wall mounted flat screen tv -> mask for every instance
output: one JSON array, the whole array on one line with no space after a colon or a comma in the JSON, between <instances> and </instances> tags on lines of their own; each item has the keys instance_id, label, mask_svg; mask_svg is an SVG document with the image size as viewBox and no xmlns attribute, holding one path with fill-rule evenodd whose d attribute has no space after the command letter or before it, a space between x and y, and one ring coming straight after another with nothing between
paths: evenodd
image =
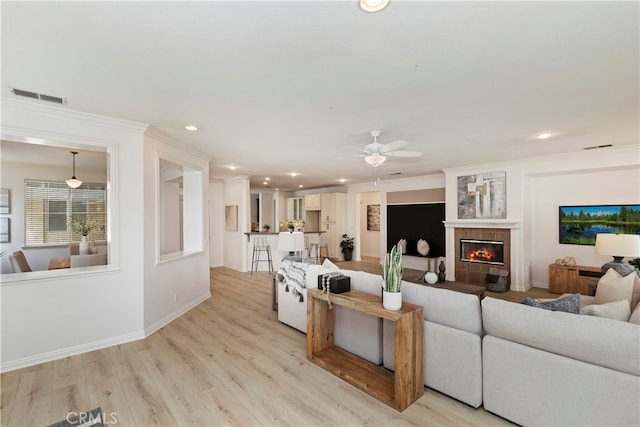
<instances>
[{"instance_id":1,"label":"wall mounted flat screen tv","mask_svg":"<svg viewBox=\"0 0 640 427\"><path fill-rule=\"evenodd\" d=\"M559 243L564 244L595 245L596 234L601 233L632 234L640 234L640 205L586 205L582 206L559 206Z\"/></svg>"}]
</instances>

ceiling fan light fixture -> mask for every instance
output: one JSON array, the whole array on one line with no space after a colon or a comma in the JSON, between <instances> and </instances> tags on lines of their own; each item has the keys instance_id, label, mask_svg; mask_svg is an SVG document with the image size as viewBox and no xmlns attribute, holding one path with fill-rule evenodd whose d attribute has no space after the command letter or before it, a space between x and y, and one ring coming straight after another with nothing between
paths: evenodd
<instances>
[{"instance_id":1,"label":"ceiling fan light fixture","mask_svg":"<svg viewBox=\"0 0 640 427\"><path fill-rule=\"evenodd\" d=\"M66 183L69 187L74 189L80 187L82 184L84 182L76 178L75 173L75 156L79 153L75 151L70 151L73 156L73 170L72 177L68 179L65 181Z\"/></svg>"},{"instance_id":2,"label":"ceiling fan light fixture","mask_svg":"<svg viewBox=\"0 0 640 427\"><path fill-rule=\"evenodd\" d=\"M378 154L373 154L365 157L364 158L365 161L370 165L374 167L376 167L382 164L386 160L386 156L385 156Z\"/></svg>"},{"instance_id":3,"label":"ceiling fan light fixture","mask_svg":"<svg viewBox=\"0 0 640 427\"><path fill-rule=\"evenodd\" d=\"M359 0L359 6L363 11L372 13L381 11L388 6L390 0Z\"/></svg>"}]
</instances>

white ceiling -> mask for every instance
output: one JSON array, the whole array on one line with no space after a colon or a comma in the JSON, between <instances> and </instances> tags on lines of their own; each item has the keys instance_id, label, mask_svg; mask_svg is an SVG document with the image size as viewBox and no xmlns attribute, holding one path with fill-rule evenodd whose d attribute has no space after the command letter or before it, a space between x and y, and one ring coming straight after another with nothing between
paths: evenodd
<instances>
[{"instance_id":1,"label":"white ceiling","mask_svg":"<svg viewBox=\"0 0 640 427\"><path fill-rule=\"evenodd\" d=\"M2 2L2 96L12 96L8 86L68 98L68 108L151 124L173 138L211 155L212 175L247 175L259 186L266 175L272 178L270 187L290 189L338 185L339 177L355 182L384 178L399 171L408 176L437 172L443 168L580 150L587 146L639 144L639 2L426 2L393 0L384 11L373 15L360 12L355 1L151 2ZM402 139L410 142L404 149L424 152L419 158L392 158L379 168L368 166L350 146L362 147L371 142L370 129L382 129L379 143ZM541 131L554 131L558 136L541 142L532 136ZM187 124L196 124L201 130L193 134L182 129ZM223 168L230 163L240 166L235 172ZM294 179L286 175L290 171L302 174Z\"/></svg>"}]
</instances>

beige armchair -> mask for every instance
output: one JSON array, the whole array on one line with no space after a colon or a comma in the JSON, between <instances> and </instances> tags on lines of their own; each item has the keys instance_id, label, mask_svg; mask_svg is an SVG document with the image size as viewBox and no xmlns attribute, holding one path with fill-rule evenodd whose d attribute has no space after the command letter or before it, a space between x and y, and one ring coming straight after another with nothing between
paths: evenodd
<instances>
[{"instance_id":1,"label":"beige armchair","mask_svg":"<svg viewBox=\"0 0 640 427\"><path fill-rule=\"evenodd\" d=\"M107 254L92 254L88 255L70 255L70 268L79 267L91 266L102 265L107 265Z\"/></svg>"},{"instance_id":2,"label":"beige armchair","mask_svg":"<svg viewBox=\"0 0 640 427\"><path fill-rule=\"evenodd\" d=\"M32 271L23 252L21 251L17 251L10 255L9 260L13 270L15 273L22 272L30 272Z\"/></svg>"}]
</instances>

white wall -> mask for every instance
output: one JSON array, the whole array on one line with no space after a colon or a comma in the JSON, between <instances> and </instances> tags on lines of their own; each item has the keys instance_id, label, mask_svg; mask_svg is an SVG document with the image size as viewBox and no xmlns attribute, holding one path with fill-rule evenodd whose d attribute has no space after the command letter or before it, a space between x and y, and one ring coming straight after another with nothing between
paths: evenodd
<instances>
[{"instance_id":1,"label":"white wall","mask_svg":"<svg viewBox=\"0 0 640 427\"><path fill-rule=\"evenodd\" d=\"M62 272L24 273L22 280L9 281L3 276L0 286L1 312L1 370L6 371L141 338L143 334L143 185L121 185L121 183L142 182L143 136L145 125L74 112L62 107L43 106L39 103L2 98L2 139L17 141L49 141L61 146L72 144L114 147L118 173L110 178L118 198L112 201L116 209L115 218L110 218L116 246L111 254L113 266L99 273L88 275L69 274Z\"/></svg>"},{"instance_id":2,"label":"white wall","mask_svg":"<svg viewBox=\"0 0 640 427\"><path fill-rule=\"evenodd\" d=\"M224 206L237 205L238 217L238 227L237 231L232 231L224 230L224 241L223 245L224 249L224 266L239 271L247 271L246 253L247 249L247 241L245 233L249 231L250 222L249 219L249 213L250 183L248 178L236 179L228 179L224 181L224 193L223 197L224 201L223 212Z\"/></svg>"},{"instance_id":3,"label":"white wall","mask_svg":"<svg viewBox=\"0 0 640 427\"><path fill-rule=\"evenodd\" d=\"M87 146L108 147L115 162L109 172L110 206L113 210L109 220L110 246L108 267L89 273L76 269L2 275L0 286L1 314L1 344L0 363L3 372L142 338L187 310L209 295L208 215L206 202L208 195L208 159L199 157L193 150L175 149L168 142L148 131L146 125L72 111L64 107L45 106L40 103L2 98L2 139L20 142L50 143L58 146L83 147ZM158 157L158 156L202 169L197 179L185 176L201 196L197 202L189 206L189 216L184 220L193 223L196 214L200 219L198 236L185 236L185 248L200 247L183 256L163 263L158 262L159 245L158 236Z\"/></svg>"},{"instance_id":4,"label":"white wall","mask_svg":"<svg viewBox=\"0 0 640 427\"><path fill-rule=\"evenodd\" d=\"M359 242L360 256L373 257L379 258L380 236L380 231L372 231L367 229L367 205L380 205L380 193L376 191L374 192L366 192L360 193L360 240ZM382 212L383 207L379 206Z\"/></svg>"},{"instance_id":5,"label":"white wall","mask_svg":"<svg viewBox=\"0 0 640 427\"><path fill-rule=\"evenodd\" d=\"M533 286L548 288L548 266L557 258L574 257L579 265L599 266L611 260L611 257L594 254L594 246L559 244L558 207L570 205L619 204L640 204L639 173L637 169L608 170L578 172L537 177L531 178L531 205L538 207L531 219L531 234L536 237L531 240L531 282Z\"/></svg>"},{"instance_id":6,"label":"white wall","mask_svg":"<svg viewBox=\"0 0 640 427\"><path fill-rule=\"evenodd\" d=\"M224 183L220 180L214 180L210 182L209 189L210 243L210 267L216 267L224 266L224 190Z\"/></svg>"},{"instance_id":7,"label":"white wall","mask_svg":"<svg viewBox=\"0 0 640 427\"><path fill-rule=\"evenodd\" d=\"M145 334L150 334L206 299L210 297L209 282L208 228L208 158L200 155L174 141L169 140L149 129L144 138L144 316ZM183 166L183 198L185 219L183 232L184 240L184 251L173 255L168 258L160 257L161 228L159 211L162 207L159 163L161 158Z\"/></svg>"}]
</instances>

